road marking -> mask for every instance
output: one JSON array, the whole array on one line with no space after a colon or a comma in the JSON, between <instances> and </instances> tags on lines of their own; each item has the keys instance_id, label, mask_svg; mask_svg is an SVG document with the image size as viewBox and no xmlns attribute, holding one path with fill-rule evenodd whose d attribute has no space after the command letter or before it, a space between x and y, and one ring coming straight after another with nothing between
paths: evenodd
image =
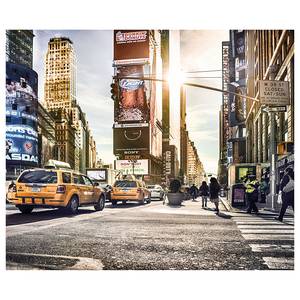
<instances>
[{"instance_id":1,"label":"road marking","mask_svg":"<svg viewBox=\"0 0 300 300\"><path fill-rule=\"evenodd\" d=\"M102 260L83 257L77 257L58 255L39 254L29 253L22 253L8 252L7 254L11 255L24 256L36 257L51 258L78 260L72 267L68 267L68 270L102 270L104 266L101 261ZM36 266L33 266L34 269L36 269ZM47 267L47 265L44 266Z\"/></svg>"},{"instance_id":2,"label":"road marking","mask_svg":"<svg viewBox=\"0 0 300 300\"><path fill-rule=\"evenodd\" d=\"M294 270L294 258L292 257L263 257L263 259L267 265L270 269L285 270Z\"/></svg>"},{"instance_id":3,"label":"road marking","mask_svg":"<svg viewBox=\"0 0 300 300\"><path fill-rule=\"evenodd\" d=\"M64 217L59 219L45 220L35 222L23 224L14 225L6 226L6 237L10 237L24 234L46 229L57 226L59 226L76 222L98 218L116 214L135 209L144 209L148 206L144 206L140 205L142 206L137 206L124 209L125 208L115 208L111 210L104 210L100 212L93 212L93 214L88 213L90 214L75 215L71 217ZM159 204L152 205L155 206Z\"/></svg>"},{"instance_id":4,"label":"road marking","mask_svg":"<svg viewBox=\"0 0 300 300\"><path fill-rule=\"evenodd\" d=\"M245 216L240 215L233 215L232 219L236 222L237 226L245 240L250 242L249 245L252 251L261 257L267 265L269 269L274 269L287 270L294 269L294 244L293 246L294 238L294 218L285 218L283 223L275 220L273 215L265 216L267 215L243 215Z\"/></svg>"}]
</instances>

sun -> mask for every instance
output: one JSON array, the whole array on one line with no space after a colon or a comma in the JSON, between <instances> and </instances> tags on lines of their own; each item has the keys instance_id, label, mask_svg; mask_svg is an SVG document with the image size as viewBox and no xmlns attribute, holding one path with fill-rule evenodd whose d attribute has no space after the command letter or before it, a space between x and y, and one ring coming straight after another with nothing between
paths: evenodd
<instances>
[{"instance_id":1,"label":"sun","mask_svg":"<svg viewBox=\"0 0 300 300\"><path fill-rule=\"evenodd\" d=\"M175 72L169 72L168 76L167 77L168 82L170 87L175 86L181 86L186 81L186 77L184 72L182 71L179 71Z\"/></svg>"}]
</instances>

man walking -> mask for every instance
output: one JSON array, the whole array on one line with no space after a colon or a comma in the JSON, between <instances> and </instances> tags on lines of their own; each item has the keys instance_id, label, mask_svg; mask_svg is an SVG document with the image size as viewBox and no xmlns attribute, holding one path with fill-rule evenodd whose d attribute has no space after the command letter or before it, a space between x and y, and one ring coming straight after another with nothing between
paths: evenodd
<instances>
[{"instance_id":1,"label":"man walking","mask_svg":"<svg viewBox=\"0 0 300 300\"><path fill-rule=\"evenodd\" d=\"M292 168L288 166L285 170L283 177L280 183L280 189L282 192L282 205L279 217L274 218L281 222L283 221L283 217L285 213L288 206L292 206L292 207L294 211L294 172Z\"/></svg>"},{"instance_id":2,"label":"man walking","mask_svg":"<svg viewBox=\"0 0 300 300\"><path fill-rule=\"evenodd\" d=\"M258 209L255 203L258 201L258 190L259 184L257 180L255 175L247 175L247 177L244 183L246 190L246 197L248 205L247 213L250 213L251 215L252 209L256 214L258 213Z\"/></svg>"},{"instance_id":3,"label":"man walking","mask_svg":"<svg viewBox=\"0 0 300 300\"><path fill-rule=\"evenodd\" d=\"M196 197L197 199L198 190L196 186L194 185L196 184L193 184L190 189L190 193L192 197L193 200L191 201L195 201Z\"/></svg>"}]
</instances>

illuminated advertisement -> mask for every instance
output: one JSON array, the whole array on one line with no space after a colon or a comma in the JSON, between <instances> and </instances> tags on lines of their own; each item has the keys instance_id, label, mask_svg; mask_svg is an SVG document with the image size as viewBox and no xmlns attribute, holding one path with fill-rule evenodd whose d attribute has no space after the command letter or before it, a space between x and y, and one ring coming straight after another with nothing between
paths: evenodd
<instances>
[{"instance_id":1,"label":"illuminated advertisement","mask_svg":"<svg viewBox=\"0 0 300 300\"><path fill-rule=\"evenodd\" d=\"M115 122L145 122L149 120L149 106L147 102L146 93L146 89L144 83L144 81L132 79L124 79L119 80L119 88L120 94L119 101L115 101ZM118 68L118 74L121 78L123 76L142 77L143 75L143 65L137 65L135 66L126 66Z\"/></svg>"},{"instance_id":2,"label":"illuminated advertisement","mask_svg":"<svg viewBox=\"0 0 300 300\"><path fill-rule=\"evenodd\" d=\"M131 128L115 128L114 127L113 132L114 154L116 155L125 153L123 152L125 151L134 151L138 150L140 152L144 152L149 151L149 127L133 127Z\"/></svg>"},{"instance_id":3,"label":"illuminated advertisement","mask_svg":"<svg viewBox=\"0 0 300 300\"><path fill-rule=\"evenodd\" d=\"M131 174L136 175L147 175L148 173L148 159L143 159L139 160L132 160L134 161L128 160L116 160L116 168L117 170L122 172L123 175Z\"/></svg>"},{"instance_id":4,"label":"illuminated advertisement","mask_svg":"<svg viewBox=\"0 0 300 300\"><path fill-rule=\"evenodd\" d=\"M115 62L127 60L140 60L142 59L147 60L149 57L149 30L114 30L114 60Z\"/></svg>"},{"instance_id":5,"label":"illuminated advertisement","mask_svg":"<svg viewBox=\"0 0 300 300\"><path fill-rule=\"evenodd\" d=\"M246 166L244 167L236 167L236 183L242 183L246 176L247 175L255 175L256 177L256 166Z\"/></svg>"},{"instance_id":6,"label":"illuminated advertisement","mask_svg":"<svg viewBox=\"0 0 300 300\"><path fill-rule=\"evenodd\" d=\"M6 163L9 165L16 165L20 166L24 165L29 166L38 166L38 143L37 120L37 73L28 67L10 63L6 63L6 68Z\"/></svg>"},{"instance_id":7,"label":"illuminated advertisement","mask_svg":"<svg viewBox=\"0 0 300 300\"><path fill-rule=\"evenodd\" d=\"M107 179L107 169L86 169L87 175L90 179L98 181L106 181Z\"/></svg>"}]
</instances>

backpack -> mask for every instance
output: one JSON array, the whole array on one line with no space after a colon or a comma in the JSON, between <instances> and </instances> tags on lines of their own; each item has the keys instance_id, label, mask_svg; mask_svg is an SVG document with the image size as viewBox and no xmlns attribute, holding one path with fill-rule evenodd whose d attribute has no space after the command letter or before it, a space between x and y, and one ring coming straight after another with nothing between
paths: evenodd
<instances>
[{"instance_id":1,"label":"backpack","mask_svg":"<svg viewBox=\"0 0 300 300\"><path fill-rule=\"evenodd\" d=\"M288 193L294 190L294 181L289 175L289 180L287 184L284 186L283 191L284 193Z\"/></svg>"}]
</instances>

